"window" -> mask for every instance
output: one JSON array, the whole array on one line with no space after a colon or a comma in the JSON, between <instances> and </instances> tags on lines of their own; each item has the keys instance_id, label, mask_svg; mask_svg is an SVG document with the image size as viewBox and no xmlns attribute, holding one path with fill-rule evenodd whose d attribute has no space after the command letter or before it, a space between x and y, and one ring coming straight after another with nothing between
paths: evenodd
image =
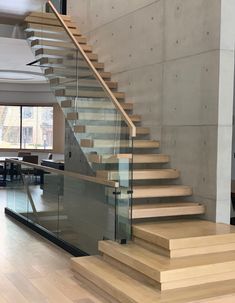
<instances>
[{"instance_id":1,"label":"window","mask_svg":"<svg viewBox=\"0 0 235 303\"><path fill-rule=\"evenodd\" d=\"M52 149L53 143L53 107L27 106L0 106L0 148L33 149Z\"/></svg>"}]
</instances>

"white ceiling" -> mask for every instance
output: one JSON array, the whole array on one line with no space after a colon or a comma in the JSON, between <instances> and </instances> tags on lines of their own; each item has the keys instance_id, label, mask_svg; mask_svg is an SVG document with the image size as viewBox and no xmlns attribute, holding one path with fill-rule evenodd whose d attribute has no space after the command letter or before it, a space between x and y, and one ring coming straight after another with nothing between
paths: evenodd
<instances>
[{"instance_id":1,"label":"white ceiling","mask_svg":"<svg viewBox=\"0 0 235 303\"><path fill-rule=\"evenodd\" d=\"M20 18L26 15L28 12L33 11L42 10L42 5L47 1L43 0L0 0L0 16L5 16L17 18Z\"/></svg>"},{"instance_id":2,"label":"white ceiling","mask_svg":"<svg viewBox=\"0 0 235 303\"><path fill-rule=\"evenodd\" d=\"M8 82L33 83L31 82L45 83L46 80L42 73L41 68L32 66L27 66L27 64L35 60L35 58L26 40L9 38L4 38L0 37L0 82L5 82L10 83Z\"/></svg>"}]
</instances>

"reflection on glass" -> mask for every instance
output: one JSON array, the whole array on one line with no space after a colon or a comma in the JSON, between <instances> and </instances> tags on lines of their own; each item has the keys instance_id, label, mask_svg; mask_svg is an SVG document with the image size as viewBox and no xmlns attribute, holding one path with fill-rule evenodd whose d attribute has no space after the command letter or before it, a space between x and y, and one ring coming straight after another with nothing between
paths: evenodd
<instances>
[{"instance_id":1,"label":"reflection on glass","mask_svg":"<svg viewBox=\"0 0 235 303\"><path fill-rule=\"evenodd\" d=\"M22 108L22 148L35 149L52 149L53 139L53 107L32 107L26 106Z\"/></svg>"},{"instance_id":2,"label":"reflection on glass","mask_svg":"<svg viewBox=\"0 0 235 303\"><path fill-rule=\"evenodd\" d=\"M18 106L0 106L0 148L20 148L20 107Z\"/></svg>"}]
</instances>

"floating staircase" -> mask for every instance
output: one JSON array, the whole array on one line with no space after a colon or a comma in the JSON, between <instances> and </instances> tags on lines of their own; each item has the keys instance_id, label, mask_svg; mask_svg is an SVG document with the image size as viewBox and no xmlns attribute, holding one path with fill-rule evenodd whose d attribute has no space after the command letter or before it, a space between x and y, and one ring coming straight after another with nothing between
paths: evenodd
<instances>
[{"instance_id":1,"label":"floating staircase","mask_svg":"<svg viewBox=\"0 0 235 303\"><path fill-rule=\"evenodd\" d=\"M69 16L61 16L65 24L118 102L120 107L136 126L136 137L133 142L133 149L127 136L128 127L117 114L117 110L107 97L99 82L72 44L66 40L64 28L53 13L32 13L24 19L26 36L39 64L42 68L61 107L85 155L87 160L99 179L119 181L123 163L128 160L133 163L133 206L131 212L133 223L133 240L124 246L112 241L100 241L99 246L100 256L95 256L72 259L72 267L76 275L101 294L108 302L131 303L184 303L188 302L221 303L235 302L235 229L227 225L200 220L197 216L205 213L205 208L201 202L192 202L193 188L179 183L180 172L176 169L169 168L170 156L158 152L160 141L149 139L149 129L141 126L141 116L133 114L134 106L132 100L127 100L125 93L118 91L118 83L112 81L111 73L107 72L103 63L98 61L98 55L92 52L92 46L87 44L87 40L80 32ZM126 194L121 192L119 199L126 199ZM118 127L120 128L119 137L114 139ZM112 190L107 190L107 196L112 195Z\"/></svg>"}]
</instances>

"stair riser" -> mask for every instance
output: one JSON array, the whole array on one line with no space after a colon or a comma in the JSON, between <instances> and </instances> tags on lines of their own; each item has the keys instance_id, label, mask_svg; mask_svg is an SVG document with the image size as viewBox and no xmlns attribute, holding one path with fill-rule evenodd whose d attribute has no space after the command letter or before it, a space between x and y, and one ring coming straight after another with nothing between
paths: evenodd
<instances>
[{"instance_id":1,"label":"stair riser","mask_svg":"<svg viewBox=\"0 0 235 303\"><path fill-rule=\"evenodd\" d=\"M178 171L164 172L165 171L157 172L147 172L149 171L141 172L135 172L134 170L133 175L133 180L137 180L164 179L175 179L179 177L180 175ZM120 180L118 179L122 176L117 172L110 173L106 171L99 172L101 171L97 171L97 175L98 177L110 180Z\"/></svg>"},{"instance_id":2,"label":"stair riser","mask_svg":"<svg viewBox=\"0 0 235 303\"><path fill-rule=\"evenodd\" d=\"M160 189L149 191L151 190L142 190L134 191L133 196L134 199L152 198L156 198L156 197L160 198L169 197L178 197L191 196L192 194L192 189L188 188L190 189L183 189L185 190L177 189L172 190L164 189Z\"/></svg>"},{"instance_id":3,"label":"stair riser","mask_svg":"<svg viewBox=\"0 0 235 303\"><path fill-rule=\"evenodd\" d=\"M155 209L157 210L151 209L142 210L134 209L132 211L132 218L135 219L151 218L166 217L178 216L195 215L204 214L205 210L204 206L200 205L201 206L194 205L196 206L186 207L188 206L183 207L179 206L178 208L176 207L167 207L164 209Z\"/></svg>"},{"instance_id":4,"label":"stair riser","mask_svg":"<svg viewBox=\"0 0 235 303\"><path fill-rule=\"evenodd\" d=\"M191 279L187 279L178 281L174 281L167 283L162 283L161 285L161 289L162 291L171 290L188 287L194 286L198 286L209 283L226 281L230 280L235 279L235 271L231 271L231 272L215 274L213 275L208 275L201 277Z\"/></svg>"},{"instance_id":5,"label":"stair riser","mask_svg":"<svg viewBox=\"0 0 235 303\"><path fill-rule=\"evenodd\" d=\"M219 281L223 281L229 279L228 277L234 280L235 276L235 261L222 261L211 264L198 265L194 264L188 266L183 268L179 268L164 270L162 270L156 262L156 267L152 267L146 262L143 263L137 259L129 253L122 252L122 249L115 249L118 245L109 245L108 242L100 241L99 244L99 250L102 254L106 255L111 258L112 258L133 270L135 270L153 280L161 284L161 290L171 289L190 286Z\"/></svg>"},{"instance_id":6,"label":"stair riser","mask_svg":"<svg viewBox=\"0 0 235 303\"><path fill-rule=\"evenodd\" d=\"M84 288L85 288L89 291L87 292L93 293L96 299L100 299L100 300L102 303L104 299L104 303L123 303L117 300L115 300L119 298L115 298L106 292L101 288L98 287L93 283L87 279L77 272L74 271L74 277L80 282L78 283L82 283ZM214 303L218 303L216 302L211 302ZM224 303L228 303L226 302L221 302ZM219 303L221 303L220 301Z\"/></svg>"},{"instance_id":7,"label":"stair riser","mask_svg":"<svg viewBox=\"0 0 235 303\"><path fill-rule=\"evenodd\" d=\"M137 244L149 250L168 257L173 258L179 258L192 256L201 255L212 253L219 253L231 251L235 251L235 243L230 243L222 245L217 245L198 247L195 248L181 249L170 250L160 246L151 243L144 240L136 237L133 237L133 241Z\"/></svg>"},{"instance_id":8,"label":"stair riser","mask_svg":"<svg viewBox=\"0 0 235 303\"><path fill-rule=\"evenodd\" d=\"M106 283L102 279L102 277L94 276L84 267L76 263L76 264L72 262L71 266L74 271L78 272L78 274L92 283L97 287L101 289L106 293L110 295L111 297L118 298L119 302L122 303L135 303L134 301L130 299L128 295L113 288L110 288L110 284Z\"/></svg>"},{"instance_id":9,"label":"stair riser","mask_svg":"<svg viewBox=\"0 0 235 303\"><path fill-rule=\"evenodd\" d=\"M113 258L108 255L104 254L102 254L102 259L113 267L117 269L134 279L146 285L148 285L157 289L161 290L161 284L158 282L145 275L138 271L134 268L132 268Z\"/></svg>"}]
</instances>

